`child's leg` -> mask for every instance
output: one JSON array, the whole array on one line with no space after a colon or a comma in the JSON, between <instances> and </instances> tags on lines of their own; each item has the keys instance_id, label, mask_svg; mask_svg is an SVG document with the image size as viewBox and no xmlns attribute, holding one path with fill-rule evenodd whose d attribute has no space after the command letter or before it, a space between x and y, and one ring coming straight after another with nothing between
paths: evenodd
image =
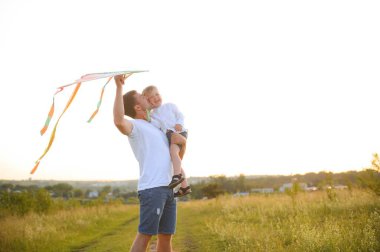
<instances>
[{"instance_id":1,"label":"child's leg","mask_svg":"<svg viewBox=\"0 0 380 252\"><path fill-rule=\"evenodd\" d=\"M173 170L174 176L177 175L181 174L181 176L183 180L181 183L181 188L186 188L187 190L183 193L185 194L181 194L182 196L188 194L192 190L186 187L188 187L188 185L185 173L182 167L182 160L185 153L186 147L186 138L182 135L177 133L173 133L170 138L171 145L170 146L170 153L173 165ZM171 184L176 184L172 180ZM170 184L169 187L171 186Z\"/></svg>"},{"instance_id":2,"label":"child's leg","mask_svg":"<svg viewBox=\"0 0 380 252\"><path fill-rule=\"evenodd\" d=\"M177 175L181 173L182 162L181 161L182 159L179 154L180 153L180 149L179 145L183 145L182 146L186 145L186 138L181 135L177 133L173 133L171 136L171 142L170 149L170 153L173 165L174 175Z\"/></svg>"},{"instance_id":3,"label":"child's leg","mask_svg":"<svg viewBox=\"0 0 380 252\"><path fill-rule=\"evenodd\" d=\"M186 141L185 144L182 144L180 150L179 155L181 159L182 160L184 156L186 149Z\"/></svg>"},{"instance_id":4,"label":"child's leg","mask_svg":"<svg viewBox=\"0 0 380 252\"><path fill-rule=\"evenodd\" d=\"M171 144L184 145L186 145L186 141L187 141L185 137L177 133L172 133L171 136L170 140Z\"/></svg>"},{"instance_id":5,"label":"child's leg","mask_svg":"<svg viewBox=\"0 0 380 252\"><path fill-rule=\"evenodd\" d=\"M177 175L181 173L181 167L182 163L179 154L180 149L179 146L176 144L171 144L170 147L170 153L173 165L173 169L174 175Z\"/></svg>"},{"instance_id":6,"label":"child's leg","mask_svg":"<svg viewBox=\"0 0 380 252\"><path fill-rule=\"evenodd\" d=\"M178 147L178 154L177 154L180 160L179 162L177 158L178 157L175 157L176 161L173 160L173 156L172 158L174 174L177 175L180 173L181 173L183 178L185 178L183 182L181 183L181 187L186 188L188 185L185 173L182 167L182 160L184 156L186 149L186 143L187 139L183 136L180 134L173 134L171 139L171 143L173 144L175 143ZM181 145L181 147L180 148L177 144ZM179 166L180 170L175 171L177 170ZM173 163L178 162L176 165Z\"/></svg>"},{"instance_id":7,"label":"child's leg","mask_svg":"<svg viewBox=\"0 0 380 252\"><path fill-rule=\"evenodd\" d=\"M185 178L181 184L181 187L186 188L188 185L185 173L182 167L181 169L182 178L183 176Z\"/></svg>"},{"instance_id":8,"label":"child's leg","mask_svg":"<svg viewBox=\"0 0 380 252\"><path fill-rule=\"evenodd\" d=\"M185 176L186 176L184 170L181 168L182 177L185 178L181 183L181 185L177 192L174 193L174 197L182 197L191 193L192 191L190 186L188 185L187 180Z\"/></svg>"}]
</instances>

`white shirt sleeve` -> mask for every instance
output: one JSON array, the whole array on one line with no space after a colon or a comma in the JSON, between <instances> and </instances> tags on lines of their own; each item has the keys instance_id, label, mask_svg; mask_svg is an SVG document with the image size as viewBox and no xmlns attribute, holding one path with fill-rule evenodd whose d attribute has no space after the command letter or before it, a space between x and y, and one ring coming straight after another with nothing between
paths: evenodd
<instances>
[{"instance_id":1,"label":"white shirt sleeve","mask_svg":"<svg viewBox=\"0 0 380 252\"><path fill-rule=\"evenodd\" d=\"M184 115L183 115L175 104L172 104L172 108L174 115L175 113L176 120L176 124L181 124L179 125L184 126Z\"/></svg>"}]
</instances>

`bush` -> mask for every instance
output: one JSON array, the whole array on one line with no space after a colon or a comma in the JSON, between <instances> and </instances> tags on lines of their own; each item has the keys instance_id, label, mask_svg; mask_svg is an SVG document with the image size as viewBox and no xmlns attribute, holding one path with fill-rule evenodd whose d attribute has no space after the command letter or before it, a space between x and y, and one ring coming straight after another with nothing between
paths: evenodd
<instances>
[{"instance_id":1,"label":"bush","mask_svg":"<svg viewBox=\"0 0 380 252\"><path fill-rule=\"evenodd\" d=\"M39 189L38 191L32 192L34 191L14 192L2 191L0 194L0 208L3 216L6 215L14 215L23 216L30 212L34 211L38 213L45 213L50 210L52 205L52 201L49 193L44 189Z\"/></svg>"},{"instance_id":2,"label":"bush","mask_svg":"<svg viewBox=\"0 0 380 252\"><path fill-rule=\"evenodd\" d=\"M51 208L53 203L49 192L44 189L40 189L36 192L35 197L35 211L38 213L47 213Z\"/></svg>"}]
</instances>

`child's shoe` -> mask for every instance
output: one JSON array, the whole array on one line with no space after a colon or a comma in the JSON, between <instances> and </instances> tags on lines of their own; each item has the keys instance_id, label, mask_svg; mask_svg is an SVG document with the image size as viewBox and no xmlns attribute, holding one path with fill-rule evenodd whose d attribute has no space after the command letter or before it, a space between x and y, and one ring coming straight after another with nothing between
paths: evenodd
<instances>
[{"instance_id":1,"label":"child's shoe","mask_svg":"<svg viewBox=\"0 0 380 252\"><path fill-rule=\"evenodd\" d=\"M174 175L172 178L172 180L168 186L171 189L175 188L178 185L182 182L183 182L185 178L182 177L182 174L177 174L179 175Z\"/></svg>"},{"instance_id":2,"label":"child's shoe","mask_svg":"<svg viewBox=\"0 0 380 252\"><path fill-rule=\"evenodd\" d=\"M186 195L191 193L192 192L190 186L185 187L187 188L180 187L178 191L174 193L174 197L182 197Z\"/></svg>"}]
</instances>

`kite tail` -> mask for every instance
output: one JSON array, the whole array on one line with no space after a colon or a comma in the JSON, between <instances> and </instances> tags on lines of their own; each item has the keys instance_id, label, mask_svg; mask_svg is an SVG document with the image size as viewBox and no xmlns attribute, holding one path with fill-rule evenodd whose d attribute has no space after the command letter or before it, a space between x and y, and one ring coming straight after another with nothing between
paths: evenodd
<instances>
[{"instance_id":1,"label":"kite tail","mask_svg":"<svg viewBox=\"0 0 380 252\"><path fill-rule=\"evenodd\" d=\"M47 153L49 150L54 140L57 127L58 124L61 118L71 104L75 97L81 85L80 81L76 86L69 100L66 105L65 109L64 110L61 114L56 123L52 132L48 145L45 150L43 154L41 156L36 162L36 164L30 173L32 174L36 171L41 160ZM61 91L63 90L63 88L56 92L56 94ZM53 104L54 106L54 101ZM54 112L54 109L53 110ZM50 113L49 114L50 116Z\"/></svg>"},{"instance_id":2,"label":"kite tail","mask_svg":"<svg viewBox=\"0 0 380 252\"><path fill-rule=\"evenodd\" d=\"M54 113L55 96L65 88L63 87L59 87L55 93L53 97L53 102L49 112L46 120L45 123L44 127L40 130L40 134L43 135L47 130Z\"/></svg>"},{"instance_id":3,"label":"kite tail","mask_svg":"<svg viewBox=\"0 0 380 252\"><path fill-rule=\"evenodd\" d=\"M40 161L36 161L36 164L30 173L30 174L34 174L34 173L37 169L39 165Z\"/></svg>"},{"instance_id":4,"label":"kite tail","mask_svg":"<svg viewBox=\"0 0 380 252\"><path fill-rule=\"evenodd\" d=\"M109 82L110 82L113 77L110 77L104 86L103 86L100 97L100 100L98 101L97 108L93 113L87 122L90 123L96 115L98 112L101 105L104 92L105 88Z\"/></svg>"},{"instance_id":5,"label":"kite tail","mask_svg":"<svg viewBox=\"0 0 380 252\"><path fill-rule=\"evenodd\" d=\"M53 96L53 101L52 105L48 114L48 116L45 122L44 126L40 131L41 136L45 133L48 128L49 125L54 113L54 98Z\"/></svg>"}]
</instances>

